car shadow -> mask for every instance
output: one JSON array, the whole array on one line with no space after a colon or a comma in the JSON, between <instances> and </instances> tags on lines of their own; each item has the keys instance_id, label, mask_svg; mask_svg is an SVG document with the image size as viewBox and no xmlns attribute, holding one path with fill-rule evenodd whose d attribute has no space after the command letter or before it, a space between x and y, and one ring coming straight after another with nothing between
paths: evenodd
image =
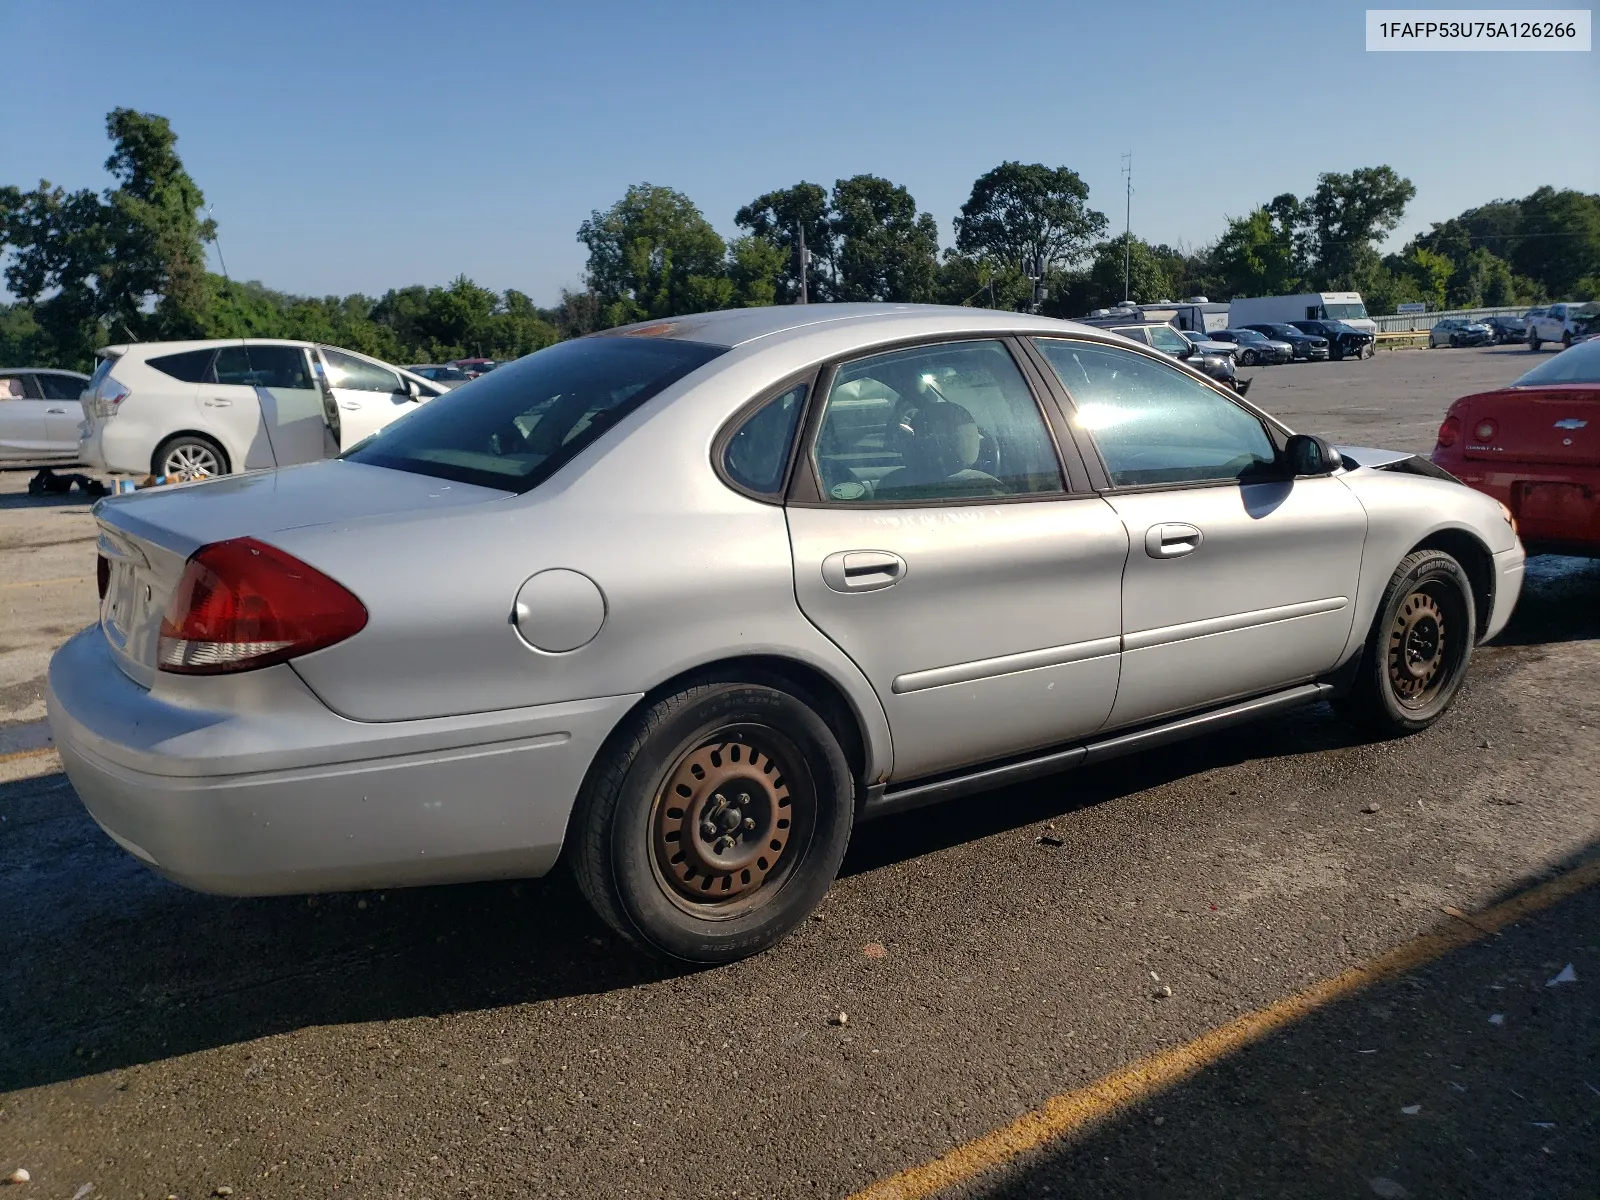
<instances>
[{"instance_id":1,"label":"car shadow","mask_svg":"<svg viewBox=\"0 0 1600 1200\"><path fill-rule=\"evenodd\" d=\"M1317 1009L1256 1043L1220 1057L1196 1047L1190 1076L1147 1094L1132 1086L1135 1100L952 1193L974 1198L1205 1196L1253 1197L1454 1196L1535 1197L1592 1195L1600 1164L1600 1000L1582 984L1600 970L1594 931L1600 924L1600 889L1589 887L1504 930ZM1594 860L1600 843L1592 843L1549 874ZM1577 984L1551 983L1570 962Z\"/></svg>"},{"instance_id":2,"label":"car shadow","mask_svg":"<svg viewBox=\"0 0 1600 1200\"><path fill-rule=\"evenodd\" d=\"M618 990L669 978L684 971L649 959L620 942L594 917L562 870L540 880L300 897L248 899L205 896L164 881L110 841L87 815L63 774L0 783L0 963L0 1091L50 1083L305 1027L453 1013ZM1360 744L1368 738L1318 705L1245 728L868 823L857 829L842 874L857 875L1230 765L1276 757L1307 755ZM1600 563L1579 562L1576 567L1535 571L1505 639L1515 646L1599 636Z\"/></svg>"}]
</instances>

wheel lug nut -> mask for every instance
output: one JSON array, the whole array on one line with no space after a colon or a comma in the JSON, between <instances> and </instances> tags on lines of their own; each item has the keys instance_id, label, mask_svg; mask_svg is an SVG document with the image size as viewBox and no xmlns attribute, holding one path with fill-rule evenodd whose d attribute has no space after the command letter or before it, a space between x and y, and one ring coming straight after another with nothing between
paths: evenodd
<instances>
[{"instance_id":1,"label":"wheel lug nut","mask_svg":"<svg viewBox=\"0 0 1600 1200\"><path fill-rule=\"evenodd\" d=\"M711 840L717 836L717 828L710 820L702 822L700 828L700 832L703 838L707 840Z\"/></svg>"},{"instance_id":2,"label":"wheel lug nut","mask_svg":"<svg viewBox=\"0 0 1600 1200\"><path fill-rule=\"evenodd\" d=\"M753 818L746 817L741 824L741 828L746 831L754 830L755 826Z\"/></svg>"}]
</instances>

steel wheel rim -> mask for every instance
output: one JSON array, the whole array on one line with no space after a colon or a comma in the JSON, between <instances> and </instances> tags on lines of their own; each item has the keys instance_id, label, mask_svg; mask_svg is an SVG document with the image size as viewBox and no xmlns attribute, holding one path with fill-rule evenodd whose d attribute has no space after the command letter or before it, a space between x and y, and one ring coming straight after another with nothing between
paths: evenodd
<instances>
[{"instance_id":1,"label":"steel wheel rim","mask_svg":"<svg viewBox=\"0 0 1600 1200\"><path fill-rule=\"evenodd\" d=\"M195 443L178 445L170 450L163 464L163 473L169 476L176 475L186 478L193 478L199 475L214 476L221 474L220 464L215 453L206 447Z\"/></svg>"},{"instance_id":2,"label":"steel wheel rim","mask_svg":"<svg viewBox=\"0 0 1600 1200\"><path fill-rule=\"evenodd\" d=\"M814 826L815 798L809 772L794 745L776 730L758 724L724 728L697 740L677 757L657 793L650 814L651 865L664 894L676 907L704 919L726 919L745 913L772 895L792 873Z\"/></svg>"},{"instance_id":3,"label":"steel wheel rim","mask_svg":"<svg viewBox=\"0 0 1600 1200\"><path fill-rule=\"evenodd\" d=\"M1449 657L1454 651L1452 634L1445 613L1429 585L1423 585L1410 593L1400 605L1389 631L1387 666L1389 685L1397 701L1405 708L1421 708L1430 703L1452 674Z\"/></svg>"}]
</instances>

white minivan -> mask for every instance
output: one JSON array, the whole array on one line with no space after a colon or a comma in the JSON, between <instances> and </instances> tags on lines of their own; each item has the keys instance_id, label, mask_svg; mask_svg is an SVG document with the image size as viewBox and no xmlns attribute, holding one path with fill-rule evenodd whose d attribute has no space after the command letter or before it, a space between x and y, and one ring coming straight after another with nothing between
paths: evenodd
<instances>
[{"instance_id":1,"label":"white minivan","mask_svg":"<svg viewBox=\"0 0 1600 1200\"><path fill-rule=\"evenodd\" d=\"M99 350L100 364L82 394L81 461L104 471L190 478L316 461L347 449L444 390L418 375L354 352L312 343L267 339L118 344Z\"/></svg>"}]
</instances>

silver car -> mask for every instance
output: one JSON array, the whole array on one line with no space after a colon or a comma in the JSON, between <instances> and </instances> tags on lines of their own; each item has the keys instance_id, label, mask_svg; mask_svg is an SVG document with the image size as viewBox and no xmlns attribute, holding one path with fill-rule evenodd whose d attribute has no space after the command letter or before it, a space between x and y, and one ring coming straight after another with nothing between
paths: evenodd
<instances>
[{"instance_id":1,"label":"silver car","mask_svg":"<svg viewBox=\"0 0 1600 1200\"><path fill-rule=\"evenodd\" d=\"M1477 643L1504 627L1520 589L1524 554L1506 510L1414 455L1333 447L1289 429L1171 356L1078 324L1008 313L920 306L816 305L746 309L664 320L561 343L508 365L402 418L341 459L119 497L98 504L102 620L62 646L49 668L49 717L66 769L91 815L127 851L181 884L225 894L289 893L540 875L564 858L596 910L625 938L668 958L710 964L761 951L797 925L828 890L858 820L1110 758L1324 699L1387 735L1425 728L1451 704Z\"/></svg>"}]
</instances>

